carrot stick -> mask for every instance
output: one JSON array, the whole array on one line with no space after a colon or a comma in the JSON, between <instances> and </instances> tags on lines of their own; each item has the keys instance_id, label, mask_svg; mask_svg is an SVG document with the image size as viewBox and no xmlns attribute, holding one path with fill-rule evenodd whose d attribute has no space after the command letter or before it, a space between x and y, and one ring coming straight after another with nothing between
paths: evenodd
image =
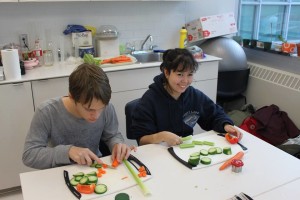
<instances>
[{"instance_id":1,"label":"carrot stick","mask_svg":"<svg viewBox=\"0 0 300 200\"><path fill-rule=\"evenodd\" d=\"M240 159L244 156L244 152L242 151L239 152L232 157L226 161L220 166L219 170L224 170L226 168L231 165L231 161L234 159Z\"/></svg>"},{"instance_id":2,"label":"carrot stick","mask_svg":"<svg viewBox=\"0 0 300 200\"><path fill-rule=\"evenodd\" d=\"M119 163L116 158L115 160L114 158L112 165L112 167L116 167L114 168L118 167Z\"/></svg>"}]
</instances>

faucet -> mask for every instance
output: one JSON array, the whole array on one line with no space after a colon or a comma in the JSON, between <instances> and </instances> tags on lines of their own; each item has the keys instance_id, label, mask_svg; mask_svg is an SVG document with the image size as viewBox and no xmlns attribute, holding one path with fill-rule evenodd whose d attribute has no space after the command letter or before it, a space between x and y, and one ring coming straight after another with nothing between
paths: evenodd
<instances>
[{"instance_id":1,"label":"faucet","mask_svg":"<svg viewBox=\"0 0 300 200\"><path fill-rule=\"evenodd\" d=\"M152 35L149 34L143 42L141 46L141 50L144 50L144 46L145 44L148 40L149 38L151 42L152 40L153 42L153 38Z\"/></svg>"}]
</instances>

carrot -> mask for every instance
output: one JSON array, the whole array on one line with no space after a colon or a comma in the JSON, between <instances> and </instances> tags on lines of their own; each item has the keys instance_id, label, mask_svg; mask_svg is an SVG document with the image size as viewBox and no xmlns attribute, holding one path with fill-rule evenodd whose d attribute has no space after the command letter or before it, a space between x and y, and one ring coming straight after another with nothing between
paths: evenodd
<instances>
[{"instance_id":1,"label":"carrot","mask_svg":"<svg viewBox=\"0 0 300 200\"><path fill-rule=\"evenodd\" d=\"M122 56L119 56L107 59L102 60L101 64L105 64L110 63L114 64L117 63L130 62L132 61L131 58L124 55L120 55Z\"/></svg>"},{"instance_id":2,"label":"carrot","mask_svg":"<svg viewBox=\"0 0 300 200\"><path fill-rule=\"evenodd\" d=\"M138 176L141 177L146 177L147 175L147 173L144 166L140 166L138 170L139 171Z\"/></svg>"},{"instance_id":3,"label":"carrot","mask_svg":"<svg viewBox=\"0 0 300 200\"><path fill-rule=\"evenodd\" d=\"M242 151L239 152L229 159L224 162L220 167L219 170L223 170L229 166L231 165L231 161L234 159L240 159L244 156L244 152Z\"/></svg>"},{"instance_id":4,"label":"carrot","mask_svg":"<svg viewBox=\"0 0 300 200\"><path fill-rule=\"evenodd\" d=\"M85 194L89 194L93 193L95 188L95 184L85 185L79 184L78 183L76 187L78 192Z\"/></svg>"},{"instance_id":5,"label":"carrot","mask_svg":"<svg viewBox=\"0 0 300 200\"><path fill-rule=\"evenodd\" d=\"M112 165L112 167L116 167L114 168L118 167L119 163L116 158L115 160L114 158Z\"/></svg>"}]
</instances>

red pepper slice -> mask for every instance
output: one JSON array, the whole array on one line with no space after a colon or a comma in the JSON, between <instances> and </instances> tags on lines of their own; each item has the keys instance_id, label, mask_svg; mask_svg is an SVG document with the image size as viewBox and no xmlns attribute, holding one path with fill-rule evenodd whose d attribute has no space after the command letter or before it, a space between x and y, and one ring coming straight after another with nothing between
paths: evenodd
<instances>
[{"instance_id":1,"label":"red pepper slice","mask_svg":"<svg viewBox=\"0 0 300 200\"><path fill-rule=\"evenodd\" d=\"M93 193L95 188L95 184L88 185L84 185L78 184L76 187L77 191L84 194L89 194Z\"/></svg>"},{"instance_id":2,"label":"red pepper slice","mask_svg":"<svg viewBox=\"0 0 300 200\"><path fill-rule=\"evenodd\" d=\"M234 144L238 143L238 138L231 135L232 134L226 133L225 136L226 139L229 143Z\"/></svg>"}]
</instances>

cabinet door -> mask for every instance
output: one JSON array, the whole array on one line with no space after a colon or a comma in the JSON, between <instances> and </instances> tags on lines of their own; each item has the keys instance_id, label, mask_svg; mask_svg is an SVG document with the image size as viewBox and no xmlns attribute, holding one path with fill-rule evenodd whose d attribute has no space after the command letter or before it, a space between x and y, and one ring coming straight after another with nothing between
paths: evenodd
<instances>
[{"instance_id":1,"label":"cabinet door","mask_svg":"<svg viewBox=\"0 0 300 200\"><path fill-rule=\"evenodd\" d=\"M32 94L31 89L31 82L23 82L25 83L12 84L0 85L0 92L1 96L0 101L0 125L1 129L0 134L0 157L1 161L0 170L0 175L1 179L0 184L0 190L18 186L20 186L19 173L20 173L32 170L24 166L22 162L22 156L25 138L27 134L34 111L33 106Z\"/></svg>"},{"instance_id":2,"label":"cabinet door","mask_svg":"<svg viewBox=\"0 0 300 200\"><path fill-rule=\"evenodd\" d=\"M34 103L34 104L35 109L39 104L48 99L60 96L64 96L68 95L68 77L61 77L63 78L46 79L42 80L32 81L32 88Z\"/></svg>"}]
</instances>

